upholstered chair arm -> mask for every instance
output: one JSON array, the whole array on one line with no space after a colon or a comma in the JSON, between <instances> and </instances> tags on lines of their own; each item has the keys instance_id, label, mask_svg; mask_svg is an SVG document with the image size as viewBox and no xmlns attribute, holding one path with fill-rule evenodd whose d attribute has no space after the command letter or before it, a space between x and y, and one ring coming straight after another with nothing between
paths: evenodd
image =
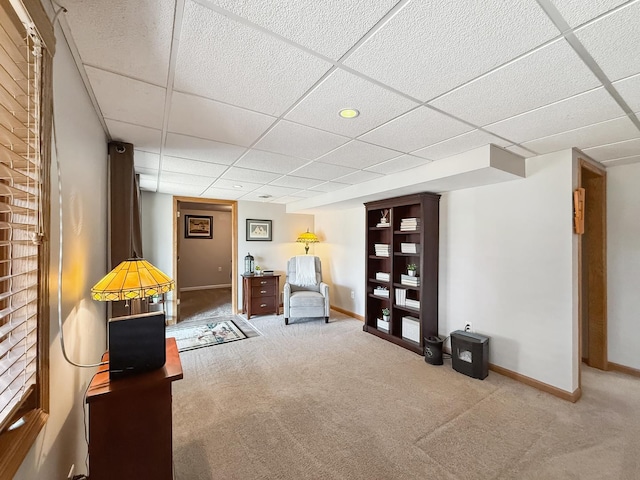
<instances>
[{"instance_id":1,"label":"upholstered chair arm","mask_svg":"<svg viewBox=\"0 0 640 480\"><path fill-rule=\"evenodd\" d=\"M324 296L325 300L325 317L329 316L330 307L329 286L329 285L323 282L320 282L320 293Z\"/></svg>"},{"instance_id":2,"label":"upholstered chair arm","mask_svg":"<svg viewBox=\"0 0 640 480\"><path fill-rule=\"evenodd\" d=\"M284 318L289 318L290 310L290 304L291 286L289 283L285 283L283 287L283 300L284 314Z\"/></svg>"}]
</instances>

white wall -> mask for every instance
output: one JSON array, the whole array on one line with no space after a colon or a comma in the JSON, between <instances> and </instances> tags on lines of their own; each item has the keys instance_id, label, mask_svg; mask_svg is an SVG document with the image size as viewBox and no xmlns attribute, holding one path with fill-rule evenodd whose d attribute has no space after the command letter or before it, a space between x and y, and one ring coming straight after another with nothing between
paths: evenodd
<instances>
[{"instance_id":1,"label":"white wall","mask_svg":"<svg viewBox=\"0 0 640 480\"><path fill-rule=\"evenodd\" d=\"M350 209L316 213L315 218L315 232L323 242L316 245L316 253L322 260L325 281L330 284L330 301L332 305L350 312L363 316L366 302L365 265L365 211L364 206ZM351 298L351 292L354 292L354 299Z\"/></svg>"},{"instance_id":2,"label":"white wall","mask_svg":"<svg viewBox=\"0 0 640 480\"><path fill-rule=\"evenodd\" d=\"M106 137L82 83L63 36L56 29L57 50L54 60L54 102L58 157L61 164L63 207L63 233L62 319L67 353L73 361L83 363L97 363L105 349L106 314L104 305L90 299L90 288L106 273L107 177ZM55 161L52 170L51 212L50 313L50 417L14 478L18 480L45 480L66 478L71 464L76 464L76 472L87 472L84 465L87 449L84 437L83 415L84 409L83 393L95 370L76 368L65 361L60 347L57 308L59 229L58 191Z\"/></svg>"},{"instance_id":3,"label":"white wall","mask_svg":"<svg viewBox=\"0 0 640 480\"><path fill-rule=\"evenodd\" d=\"M181 209L181 221L178 222L179 252L178 284L180 289L188 288L209 287L219 285L231 285L232 236L231 211L189 210ZM212 216L212 238L185 238L184 234L185 228L185 215Z\"/></svg>"},{"instance_id":4,"label":"white wall","mask_svg":"<svg viewBox=\"0 0 640 480\"><path fill-rule=\"evenodd\" d=\"M490 336L490 362L569 392L577 389L578 377L574 362L577 357L577 310L575 304L575 279L573 275L576 254L572 229L573 154L569 150L527 159L527 179L447 193L441 198L439 333L445 336L471 322L475 331Z\"/></svg>"},{"instance_id":5,"label":"white wall","mask_svg":"<svg viewBox=\"0 0 640 480\"><path fill-rule=\"evenodd\" d=\"M638 289L640 285L640 196L639 192L640 178L640 164L634 164L607 168L607 252L607 264L608 340L608 353L609 361L636 369L640 369L640 304Z\"/></svg>"}]
</instances>

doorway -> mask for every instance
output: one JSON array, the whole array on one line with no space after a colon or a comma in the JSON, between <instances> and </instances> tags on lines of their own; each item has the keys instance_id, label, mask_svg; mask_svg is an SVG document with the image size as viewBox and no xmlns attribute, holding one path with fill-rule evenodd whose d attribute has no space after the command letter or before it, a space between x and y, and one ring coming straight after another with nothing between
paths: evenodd
<instances>
[{"instance_id":1,"label":"doorway","mask_svg":"<svg viewBox=\"0 0 640 480\"><path fill-rule=\"evenodd\" d=\"M185 216L182 212L196 211L199 222L202 216L206 223L210 224L212 240L216 238L216 224L213 220L217 214L224 212L230 214L230 232L225 235L230 244L230 257L219 258L215 267L205 266L204 268L215 268L215 276L228 275L231 286L230 302L231 304L230 313L235 315L237 311L237 266L237 201L185 197L174 197L173 206L173 241L173 263L176 285L172 308L175 313L176 324L182 320L185 312L181 308L181 290L199 290L186 285L184 272L181 276L181 269L194 267L180 262L181 247L188 241L192 243L189 250L190 256L195 247L202 247L205 241L209 241L206 234L201 234L206 238L185 238ZM189 291L190 299L201 300L205 296ZM212 299L221 299L220 291L206 296ZM195 280L196 284L204 282ZM205 265L207 261L203 261L201 265ZM200 269L199 265L194 269Z\"/></svg>"},{"instance_id":2,"label":"doorway","mask_svg":"<svg viewBox=\"0 0 640 480\"><path fill-rule=\"evenodd\" d=\"M579 238L579 273L580 361L592 367L603 370L608 370L607 333L606 270L606 170L579 158L578 186L585 189L584 224L584 233Z\"/></svg>"}]
</instances>

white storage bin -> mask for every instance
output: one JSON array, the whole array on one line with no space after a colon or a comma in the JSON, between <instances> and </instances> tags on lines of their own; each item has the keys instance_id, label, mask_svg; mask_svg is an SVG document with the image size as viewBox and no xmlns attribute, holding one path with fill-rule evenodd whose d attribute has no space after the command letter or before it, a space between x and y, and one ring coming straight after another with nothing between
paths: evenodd
<instances>
[{"instance_id":1,"label":"white storage bin","mask_svg":"<svg viewBox=\"0 0 640 480\"><path fill-rule=\"evenodd\" d=\"M419 319L411 316L403 316L402 319L402 337L407 340L414 341L412 342L420 343L420 324Z\"/></svg>"}]
</instances>

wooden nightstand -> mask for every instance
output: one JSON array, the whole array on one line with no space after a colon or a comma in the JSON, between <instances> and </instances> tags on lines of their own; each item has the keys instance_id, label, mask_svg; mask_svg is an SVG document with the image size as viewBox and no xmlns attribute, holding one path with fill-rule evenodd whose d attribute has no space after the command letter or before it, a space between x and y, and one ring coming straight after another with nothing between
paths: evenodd
<instances>
[{"instance_id":1,"label":"wooden nightstand","mask_svg":"<svg viewBox=\"0 0 640 480\"><path fill-rule=\"evenodd\" d=\"M248 320L252 315L269 314L279 315L279 279L280 275L243 275L243 310L246 314Z\"/></svg>"}]
</instances>

